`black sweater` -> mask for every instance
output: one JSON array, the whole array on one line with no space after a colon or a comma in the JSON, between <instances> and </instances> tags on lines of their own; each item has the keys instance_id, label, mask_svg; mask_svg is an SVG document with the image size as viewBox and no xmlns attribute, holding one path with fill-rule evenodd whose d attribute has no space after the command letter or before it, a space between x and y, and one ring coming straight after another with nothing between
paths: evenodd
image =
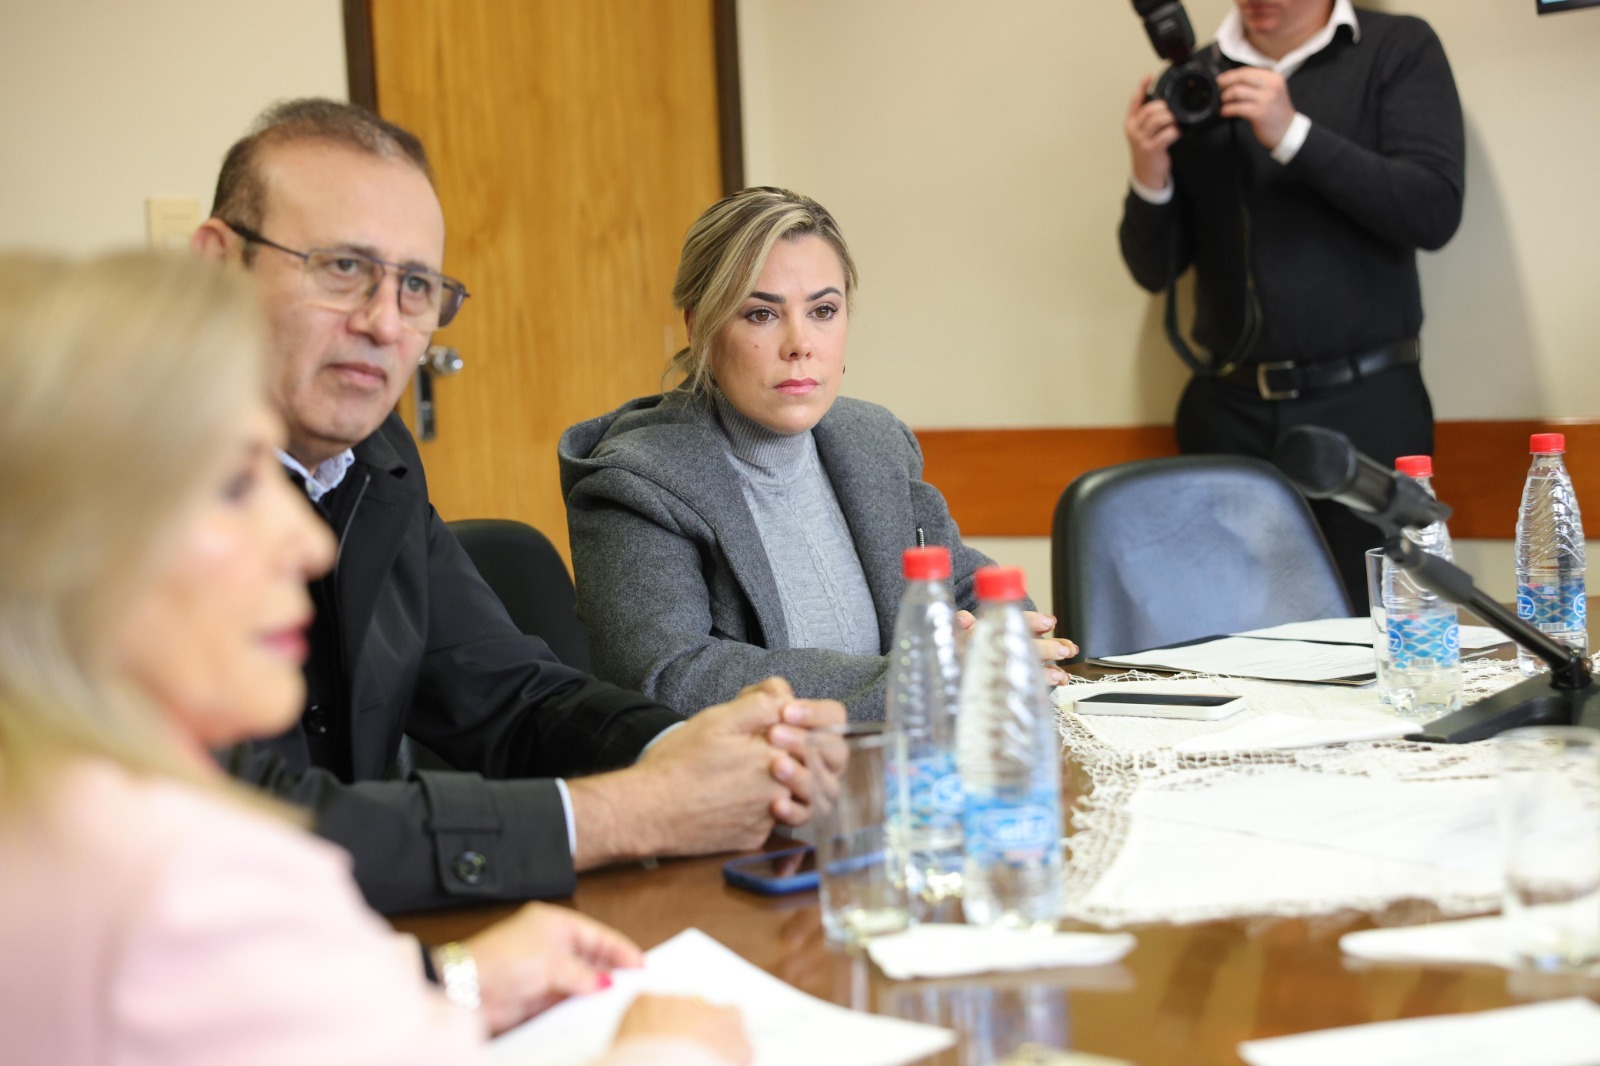
<instances>
[{"instance_id":1,"label":"black sweater","mask_svg":"<svg viewBox=\"0 0 1600 1066\"><path fill-rule=\"evenodd\" d=\"M1238 337L1244 303L1240 195L1249 206L1253 266L1265 322L1249 361L1308 361L1361 353L1418 333L1423 319L1414 250L1444 246L1460 223L1464 186L1464 136L1461 109L1447 58L1435 33L1420 19L1361 10L1359 43L1342 27L1332 43L1291 74L1288 87L1296 109L1313 122L1307 139L1288 166L1276 163L1243 120L1228 120L1201 132L1186 132L1171 149L1176 189L1171 203L1153 206L1129 191L1120 230L1121 253L1138 283L1157 292L1192 263L1197 273L1196 339L1214 353L1228 354Z\"/></svg>"}]
</instances>

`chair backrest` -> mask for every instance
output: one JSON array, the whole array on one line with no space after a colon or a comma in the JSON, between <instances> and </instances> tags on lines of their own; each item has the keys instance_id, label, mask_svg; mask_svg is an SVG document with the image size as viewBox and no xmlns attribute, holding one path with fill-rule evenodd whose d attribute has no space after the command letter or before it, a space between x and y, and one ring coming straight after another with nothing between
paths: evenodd
<instances>
[{"instance_id":1,"label":"chair backrest","mask_svg":"<svg viewBox=\"0 0 1600 1066\"><path fill-rule=\"evenodd\" d=\"M496 519L471 519L447 523L482 576L504 605L521 632L543 639L563 663L587 671L592 668L587 634L577 616L575 587L565 564L553 544L539 530L519 521Z\"/></svg>"},{"instance_id":2,"label":"chair backrest","mask_svg":"<svg viewBox=\"0 0 1600 1066\"><path fill-rule=\"evenodd\" d=\"M1058 632L1078 643L1083 656L1114 655L1286 622L1351 615L1351 606L1323 537L1305 500L1277 469L1263 460L1229 456L1187 456L1131 462L1084 473L1066 488L1056 507L1052 533L1052 581Z\"/></svg>"}]
</instances>

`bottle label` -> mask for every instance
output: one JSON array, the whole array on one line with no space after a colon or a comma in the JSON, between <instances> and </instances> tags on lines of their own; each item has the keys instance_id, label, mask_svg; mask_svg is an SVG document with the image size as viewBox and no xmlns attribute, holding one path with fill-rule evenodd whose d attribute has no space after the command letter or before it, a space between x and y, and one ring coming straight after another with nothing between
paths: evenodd
<instances>
[{"instance_id":1,"label":"bottle label","mask_svg":"<svg viewBox=\"0 0 1600 1066\"><path fill-rule=\"evenodd\" d=\"M1040 789L1017 799L1004 799L996 796L967 794L964 820L966 852L969 858L981 865L1000 864L1029 865L1053 859L1060 849L1061 835L1061 818L1058 794L1048 789Z\"/></svg>"},{"instance_id":2,"label":"bottle label","mask_svg":"<svg viewBox=\"0 0 1600 1066\"><path fill-rule=\"evenodd\" d=\"M932 754L892 766L890 772L889 791L891 812L897 813L899 806L901 765L905 765L908 814L904 824L912 830L951 828L958 826L965 807L965 800L953 753L945 752Z\"/></svg>"},{"instance_id":3,"label":"bottle label","mask_svg":"<svg viewBox=\"0 0 1600 1066\"><path fill-rule=\"evenodd\" d=\"M1437 614L1390 614L1387 626L1389 662L1393 669L1402 670L1456 667L1460 660L1458 618L1453 610Z\"/></svg>"},{"instance_id":4,"label":"bottle label","mask_svg":"<svg viewBox=\"0 0 1600 1066\"><path fill-rule=\"evenodd\" d=\"M1519 584L1517 594L1517 616L1541 629L1558 631L1570 629L1583 629L1586 625L1586 595L1585 582L1582 576L1568 576L1555 583Z\"/></svg>"}]
</instances>

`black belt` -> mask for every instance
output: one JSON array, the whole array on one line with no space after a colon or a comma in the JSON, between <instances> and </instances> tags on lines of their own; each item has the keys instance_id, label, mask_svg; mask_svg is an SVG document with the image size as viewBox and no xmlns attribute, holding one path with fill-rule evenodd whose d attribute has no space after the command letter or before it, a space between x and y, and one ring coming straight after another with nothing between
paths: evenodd
<instances>
[{"instance_id":1,"label":"black belt","mask_svg":"<svg viewBox=\"0 0 1600 1066\"><path fill-rule=\"evenodd\" d=\"M1414 337L1360 355L1301 363L1289 361L1255 363L1236 367L1218 376L1218 380L1257 391L1263 400L1294 400L1307 393L1350 384L1395 368L1418 364L1420 360L1420 341Z\"/></svg>"}]
</instances>

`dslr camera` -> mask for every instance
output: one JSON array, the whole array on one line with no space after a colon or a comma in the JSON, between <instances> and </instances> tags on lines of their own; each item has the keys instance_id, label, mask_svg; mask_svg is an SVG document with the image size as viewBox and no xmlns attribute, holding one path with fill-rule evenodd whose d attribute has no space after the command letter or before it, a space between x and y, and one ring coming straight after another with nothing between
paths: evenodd
<instances>
[{"instance_id":1,"label":"dslr camera","mask_svg":"<svg viewBox=\"0 0 1600 1066\"><path fill-rule=\"evenodd\" d=\"M1190 20L1181 0L1132 0L1156 53L1171 64L1156 83L1150 98L1165 100L1179 126L1186 128L1200 127L1216 119L1221 108L1221 94L1216 80L1219 73L1235 65L1225 59L1214 46L1195 54L1195 37Z\"/></svg>"}]
</instances>

